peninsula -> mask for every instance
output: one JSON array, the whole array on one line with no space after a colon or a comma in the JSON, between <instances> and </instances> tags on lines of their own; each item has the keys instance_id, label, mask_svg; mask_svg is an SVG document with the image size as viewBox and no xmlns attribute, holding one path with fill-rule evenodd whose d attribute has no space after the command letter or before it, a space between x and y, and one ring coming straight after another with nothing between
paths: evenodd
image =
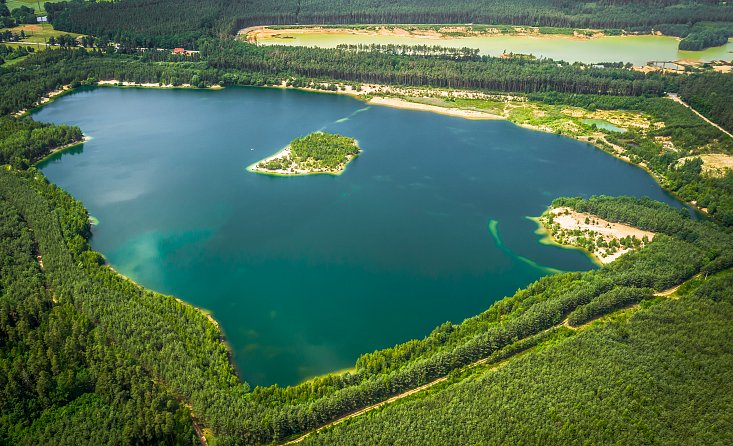
<instances>
[{"instance_id":1,"label":"peninsula","mask_svg":"<svg viewBox=\"0 0 733 446\"><path fill-rule=\"evenodd\" d=\"M318 131L294 140L287 146L273 155L258 162L248 167L248 171L272 175L291 176L315 174L323 174L340 175L345 169L348 163L358 156L360 149L356 140L342 135L327 133Z\"/></svg>"}]
</instances>

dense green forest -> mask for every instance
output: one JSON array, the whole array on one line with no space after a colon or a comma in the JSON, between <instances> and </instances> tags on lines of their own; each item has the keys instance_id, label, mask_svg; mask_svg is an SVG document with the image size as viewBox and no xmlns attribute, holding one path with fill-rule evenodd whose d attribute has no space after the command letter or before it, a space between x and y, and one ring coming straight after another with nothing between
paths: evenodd
<instances>
[{"instance_id":1,"label":"dense green forest","mask_svg":"<svg viewBox=\"0 0 733 446\"><path fill-rule=\"evenodd\" d=\"M423 57L399 56L386 53L379 48L356 52L348 49L326 49L278 46L257 46L231 40L210 40L202 44L202 55L213 68L296 76L311 78L329 78L364 83L379 83L520 92L553 91L572 93L583 93L624 95L661 94L664 90L664 81L657 75L648 75L620 68L594 68L587 65L560 63L549 60L511 60L486 56L467 61L447 60L441 57Z\"/></svg>"},{"instance_id":2,"label":"dense green forest","mask_svg":"<svg viewBox=\"0 0 733 446\"><path fill-rule=\"evenodd\" d=\"M39 159L53 149L73 143L81 141L83 137L81 130L77 127L62 125L54 125L36 122L29 119L16 119L9 117L0 117L0 164L11 163L19 167L30 160Z\"/></svg>"},{"instance_id":3,"label":"dense green forest","mask_svg":"<svg viewBox=\"0 0 733 446\"><path fill-rule=\"evenodd\" d=\"M649 31L653 26L665 24L686 24L707 21L722 21L733 22L733 5L715 0L696 0L691 2L679 0L608 0L601 2L574 0L561 1L553 0L461 0L448 3L436 0L410 0L398 2L386 2L371 0L338 1L310 0L290 0L284 1L258 0L214 1L200 2L189 0L127 0L119 2L90 2L72 1L53 4L47 3L45 7L51 21L57 29L108 38L120 42L132 42L135 46L154 47L195 46L198 39L205 36L226 36L245 26L260 25L295 24L434 23L478 23L614 29L623 28Z\"/></svg>"},{"instance_id":4,"label":"dense green forest","mask_svg":"<svg viewBox=\"0 0 733 446\"><path fill-rule=\"evenodd\" d=\"M169 391L154 383L130 352L120 348L112 339L95 327L92 320L74 305L72 296L65 295L45 269L52 267L53 255L48 261L40 256L33 228L7 199L8 190L3 188L0 200L0 357L0 443L33 445L44 444L195 444L195 437L188 412Z\"/></svg>"}]
</instances>

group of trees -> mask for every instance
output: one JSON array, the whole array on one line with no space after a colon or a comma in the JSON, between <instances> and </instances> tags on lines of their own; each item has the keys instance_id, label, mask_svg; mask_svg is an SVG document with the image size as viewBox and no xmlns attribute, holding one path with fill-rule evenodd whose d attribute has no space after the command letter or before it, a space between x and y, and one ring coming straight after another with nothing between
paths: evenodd
<instances>
[{"instance_id":1,"label":"group of trees","mask_svg":"<svg viewBox=\"0 0 733 446\"><path fill-rule=\"evenodd\" d=\"M703 174L701 161L697 156L707 153L733 154L733 139L702 120L687 108L668 99L655 97L649 98L588 95L567 95L549 92L529 94L527 98L551 104L576 106L591 110L626 110L644 113L665 125L652 127L643 132L632 127L627 132L610 134L605 137L607 141L621 147L632 162L642 164L651 171L665 188L688 202L695 201L699 207L706 209L707 214L726 226L733 226L733 172L729 171L720 177ZM680 91L681 95L695 107L700 106L701 112L727 127L729 112L727 104L730 100L730 75L711 73L703 75L683 76L668 78L667 89ZM675 150L663 149L656 138L670 139ZM612 153L617 150L601 141L597 145Z\"/></svg>"},{"instance_id":2,"label":"group of trees","mask_svg":"<svg viewBox=\"0 0 733 446\"><path fill-rule=\"evenodd\" d=\"M465 47L461 48L455 48L436 45L396 45L390 44L386 45L374 44L360 44L356 45L352 44L339 44L336 48L340 50L359 52L379 53L400 56L413 56L437 58L456 60L480 60L479 49Z\"/></svg>"},{"instance_id":3,"label":"group of trees","mask_svg":"<svg viewBox=\"0 0 733 446\"><path fill-rule=\"evenodd\" d=\"M415 86L426 86L519 92L552 91L571 93L582 93L623 95L662 94L665 82L660 76L615 68L596 68L582 64L570 64L548 60L505 59L485 56L467 61L446 60L441 57L416 57L392 55L381 50L356 52L346 49L328 49L276 46L261 47L231 40L209 40L201 45L201 53L211 67L219 69L263 73L284 77L288 76L335 79L361 83L380 83Z\"/></svg>"},{"instance_id":4,"label":"group of trees","mask_svg":"<svg viewBox=\"0 0 733 446\"><path fill-rule=\"evenodd\" d=\"M720 46L726 44L731 34L726 30L706 30L699 32L690 34L681 40L679 44L679 50L695 51L699 51L709 47Z\"/></svg>"},{"instance_id":5,"label":"group of trees","mask_svg":"<svg viewBox=\"0 0 733 446\"><path fill-rule=\"evenodd\" d=\"M354 139L341 135L322 132L315 132L301 138L297 138L290 143L291 153L294 160L299 164L311 162L320 168L324 168L333 169L345 164L348 159L358 155L359 149Z\"/></svg>"},{"instance_id":6,"label":"group of trees","mask_svg":"<svg viewBox=\"0 0 733 446\"><path fill-rule=\"evenodd\" d=\"M35 48L30 46L27 47L19 46L0 45L0 66L6 61L18 59L28 55L35 52Z\"/></svg>"},{"instance_id":7,"label":"group of trees","mask_svg":"<svg viewBox=\"0 0 733 446\"><path fill-rule=\"evenodd\" d=\"M0 117L0 164L12 164L18 167L27 166L30 160L35 160L47 155L51 149L81 141L83 137L81 130L76 126L56 125L41 123L28 119L18 119L7 117Z\"/></svg>"},{"instance_id":8,"label":"group of trees","mask_svg":"<svg viewBox=\"0 0 733 446\"><path fill-rule=\"evenodd\" d=\"M33 8L23 5L10 11L6 3L6 0L2 0L0 3L0 28L8 28L23 24L36 24L36 16Z\"/></svg>"}]
</instances>

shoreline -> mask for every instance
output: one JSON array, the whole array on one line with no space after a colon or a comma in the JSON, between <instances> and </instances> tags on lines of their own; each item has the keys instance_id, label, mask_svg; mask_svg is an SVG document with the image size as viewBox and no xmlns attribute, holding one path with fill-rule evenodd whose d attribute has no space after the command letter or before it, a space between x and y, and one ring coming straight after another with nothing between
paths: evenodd
<instances>
[{"instance_id":1,"label":"shoreline","mask_svg":"<svg viewBox=\"0 0 733 446\"><path fill-rule=\"evenodd\" d=\"M225 88L219 84L206 87L196 87L190 84L172 85L174 84L145 83L125 81L121 81L114 79L107 80L99 80L94 86L106 87L129 88L129 87L136 88L169 89L190 89L213 90L220 90Z\"/></svg>"},{"instance_id":2,"label":"shoreline","mask_svg":"<svg viewBox=\"0 0 733 446\"><path fill-rule=\"evenodd\" d=\"M537 224L537 227L533 233L542 237L538 241L541 245L551 246L555 246L563 249L583 252L591 261L595 265L599 267L605 266L599 257L592 252L580 246L566 244L562 244L556 241L551 232L542 222L540 217L536 217L526 216L527 219Z\"/></svg>"},{"instance_id":3,"label":"shoreline","mask_svg":"<svg viewBox=\"0 0 733 446\"><path fill-rule=\"evenodd\" d=\"M89 141L93 139L92 137L87 135L83 135L82 139L62 146L57 147L53 149L47 154L37 161L33 163L33 166L36 166L41 163L48 160L53 156L60 153L84 144Z\"/></svg>"}]
</instances>

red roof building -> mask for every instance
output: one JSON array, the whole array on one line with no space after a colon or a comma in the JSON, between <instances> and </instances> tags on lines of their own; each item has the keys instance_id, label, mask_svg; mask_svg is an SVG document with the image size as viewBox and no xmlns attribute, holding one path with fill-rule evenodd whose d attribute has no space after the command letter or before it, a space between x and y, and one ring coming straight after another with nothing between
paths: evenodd
<instances>
[{"instance_id":1,"label":"red roof building","mask_svg":"<svg viewBox=\"0 0 733 446\"><path fill-rule=\"evenodd\" d=\"M172 54L176 55L177 54L185 55L186 53L184 48L174 48L172 52Z\"/></svg>"}]
</instances>

